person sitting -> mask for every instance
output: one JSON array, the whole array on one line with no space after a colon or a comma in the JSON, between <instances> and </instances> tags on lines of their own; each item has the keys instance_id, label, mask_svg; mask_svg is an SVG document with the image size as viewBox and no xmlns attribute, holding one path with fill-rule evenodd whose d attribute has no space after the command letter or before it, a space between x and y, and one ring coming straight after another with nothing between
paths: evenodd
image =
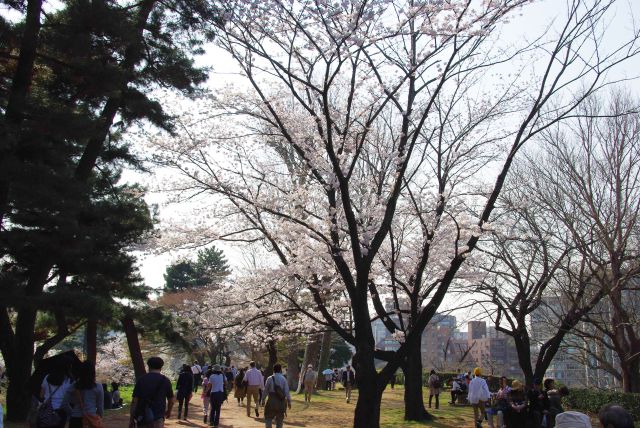
<instances>
[{"instance_id":1,"label":"person sitting","mask_svg":"<svg viewBox=\"0 0 640 428\"><path fill-rule=\"evenodd\" d=\"M112 399L112 408L115 409L119 408L123 406L123 400L120 393L119 389L119 385L116 381L111 383L112 393L111 391Z\"/></svg>"},{"instance_id":2,"label":"person sitting","mask_svg":"<svg viewBox=\"0 0 640 428\"><path fill-rule=\"evenodd\" d=\"M104 383L100 385L102 386L104 393L103 391L104 408L105 410L112 409L113 407L112 398L112 394L108 390L108 384Z\"/></svg>"},{"instance_id":3,"label":"person sitting","mask_svg":"<svg viewBox=\"0 0 640 428\"><path fill-rule=\"evenodd\" d=\"M633 418L628 411L621 406L613 403L604 406L600 411L598 415L598 418L602 428L634 428L634 423Z\"/></svg>"}]
</instances>

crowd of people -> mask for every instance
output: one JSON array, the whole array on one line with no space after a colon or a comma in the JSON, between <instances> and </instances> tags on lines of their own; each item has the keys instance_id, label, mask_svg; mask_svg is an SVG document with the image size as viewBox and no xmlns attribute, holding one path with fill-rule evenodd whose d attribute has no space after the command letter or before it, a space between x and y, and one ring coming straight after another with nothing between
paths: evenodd
<instances>
[{"instance_id":1,"label":"crowd of people","mask_svg":"<svg viewBox=\"0 0 640 428\"><path fill-rule=\"evenodd\" d=\"M178 419L188 419L190 401L200 388L200 398L202 402L203 422L213 427L219 426L222 405L232 393L239 406L245 404L247 417L259 417L261 409L264 408L264 419L266 428L276 427L281 428L287 411L291 406L289 384L280 364L273 365L273 374L265 379L264 371L259 369L253 360L247 368L223 367L219 365L199 364L197 360L191 365L183 364L177 377L175 399L171 386L171 381L160 373L164 362L156 356L148 360L149 373L139 379L134 387L130 427L160 428L164 426L164 420L170 418L174 402L178 403ZM355 372L348 366L344 369L328 369L323 372L325 389L335 389L336 382L341 380L345 390L345 401L350 402L352 389L355 385ZM318 380L318 373L309 364L300 375L306 402L310 402Z\"/></svg>"},{"instance_id":2,"label":"crowd of people","mask_svg":"<svg viewBox=\"0 0 640 428\"><path fill-rule=\"evenodd\" d=\"M252 361L247 368L225 367L215 365L184 364L179 371L176 384L175 397L170 379L161 373L165 361L158 357L152 357L147 361L148 373L138 379L133 390L129 427L163 428L165 419L170 419L174 402L178 404L178 419L188 419L190 401L199 388L204 422L213 427L219 427L222 405L232 393L239 406L245 405L247 417L259 417L262 409L266 428L281 428L287 411L292 406L289 384L280 364L273 365L273 374L268 377ZM563 410L562 399L570 393L565 386L557 386L553 379L534 379L530 386L501 376L498 388L490 388L480 368L475 368L472 372L462 373L446 382L451 386L451 406L463 400L472 406L476 427L481 428L485 420L489 428L561 428L592 427L589 417L583 413ZM123 406L118 383L112 382L110 390L107 384L96 383L95 365L88 361L79 364L72 372L70 364L63 360L44 377L40 386L39 396L35 398L29 426L36 427L65 428L102 426L100 422L106 409ZM307 365L299 375L306 402L310 404L316 385L323 385L326 390L335 390L337 381L343 383L346 402L350 402L352 389L355 385L356 377L352 367L341 369L327 369L319 374L312 365ZM602 428L634 428L633 418L622 406L611 404L602 408L598 416ZM429 408L439 409L439 396L444 386L441 377L434 369L428 376Z\"/></svg>"},{"instance_id":3,"label":"crowd of people","mask_svg":"<svg viewBox=\"0 0 640 428\"><path fill-rule=\"evenodd\" d=\"M509 380L504 376L500 378L498 390L491 391L481 369L477 367L471 372L463 373L449 380L451 388L451 400L449 404L455 405L464 396L473 409L476 427L481 428L485 420L489 428L592 428L589 416L580 412L564 411L561 399L569 395L567 386L556 386L554 379L549 378L544 380L534 379L530 386L514 379L509 386ZM634 428L633 417L623 408L615 403L602 408L598 417L603 428ZM429 408L435 396L435 409L439 408L439 398L442 382L436 371L432 370L428 379L429 393Z\"/></svg>"}]
</instances>

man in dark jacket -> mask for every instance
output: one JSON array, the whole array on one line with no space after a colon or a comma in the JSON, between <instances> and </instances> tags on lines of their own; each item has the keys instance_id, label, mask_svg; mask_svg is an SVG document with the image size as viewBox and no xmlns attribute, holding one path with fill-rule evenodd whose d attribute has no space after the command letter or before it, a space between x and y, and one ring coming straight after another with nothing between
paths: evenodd
<instances>
[{"instance_id":1,"label":"man in dark jacket","mask_svg":"<svg viewBox=\"0 0 640 428\"><path fill-rule=\"evenodd\" d=\"M346 368L342 374L342 382L345 388L345 392L346 402L349 403L351 398L351 392L355 382L355 374L353 370L352 370L350 366L346 366Z\"/></svg>"}]
</instances>

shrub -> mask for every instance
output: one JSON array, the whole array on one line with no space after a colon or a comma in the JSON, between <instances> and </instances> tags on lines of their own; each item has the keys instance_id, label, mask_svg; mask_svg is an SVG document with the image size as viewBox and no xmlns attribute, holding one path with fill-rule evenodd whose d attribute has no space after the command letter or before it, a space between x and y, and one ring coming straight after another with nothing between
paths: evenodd
<instances>
[{"instance_id":1,"label":"shrub","mask_svg":"<svg viewBox=\"0 0 640 428\"><path fill-rule=\"evenodd\" d=\"M640 421L640 394L634 393L627 393L611 391L602 391L590 389L570 389L570 395L564 399L567 406L573 409L597 414L604 405L611 403L615 403L620 405L630 412L635 421Z\"/></svg>"}]
</instances>

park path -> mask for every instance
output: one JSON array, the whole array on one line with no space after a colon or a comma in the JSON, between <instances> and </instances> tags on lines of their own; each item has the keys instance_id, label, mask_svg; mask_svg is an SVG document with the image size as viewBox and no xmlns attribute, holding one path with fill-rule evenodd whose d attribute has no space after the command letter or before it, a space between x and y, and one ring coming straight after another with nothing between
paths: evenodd
<instances>
[{"instance_id":1,"label":"park path","mask_svg":"<svg viewBox=\"0 0 640 428\"><path fill-rule=\"evenodd\" d=\"M246 406L238 406L236 402L230 400L224 403L221 411L220 428L264 428L265 424L263 416L263 408L260 409L260 417L254 417L253 412L251 417L246 416ZM285 426L295 427L316 428L338 427L349 426L341 422L335 421L319 420L315 423L309 421L309 417L314 413L312 407L302 403L298 410L309 410L296 414L295 409L296 404L294 401L294 408L285 419ZM210 426L203 422L203 417L201 405L196 406L193 402L190 406L190 414L188 420L177 420L177 407L174 407L174 411L171 418L165 422L165 428L183 428L187 427L200 428L207 428ZM108 413L105 418L105 428L126 428L128 424L128 412Z\"/></svg>"}]
</instances>

